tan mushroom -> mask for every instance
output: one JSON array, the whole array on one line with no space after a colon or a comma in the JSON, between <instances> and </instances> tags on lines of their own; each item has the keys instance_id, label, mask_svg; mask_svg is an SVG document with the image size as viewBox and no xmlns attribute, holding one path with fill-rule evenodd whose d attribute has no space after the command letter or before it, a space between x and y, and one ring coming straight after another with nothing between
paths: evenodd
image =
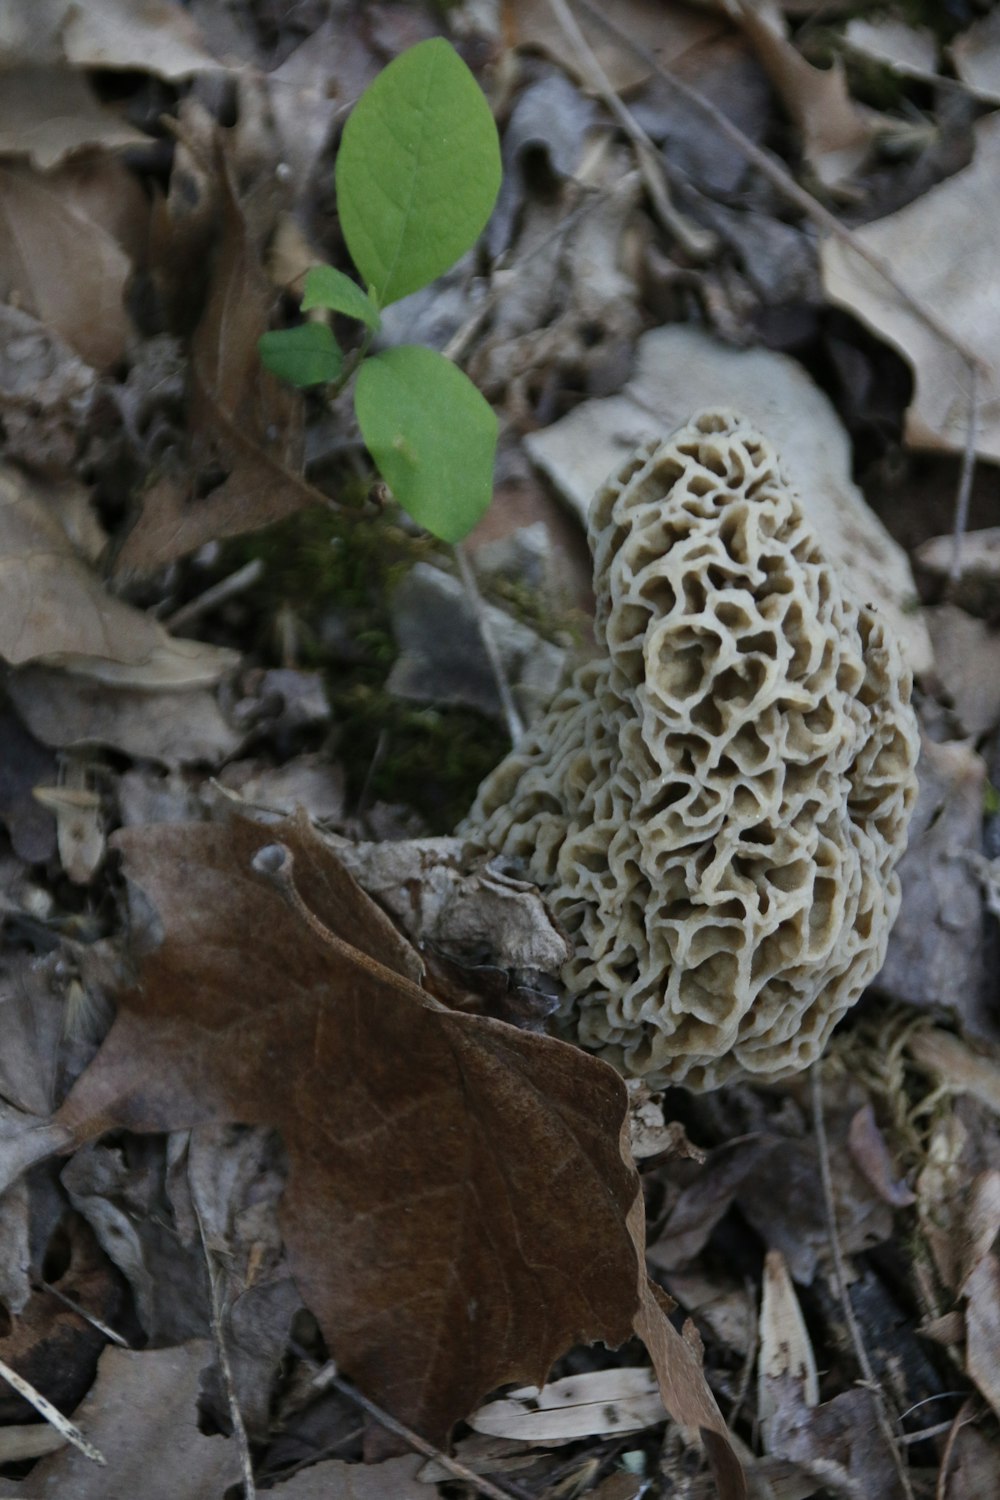
<instances>
[{"instance_id":1,"label":"tan mushroom","mask_svg":"<svg viewBox=\"0 0 1000 1500\"><path fill-rule=\"evenodd\" d=\"M769 442L748 423L729 412L707 412L665 442L642 447L594 498L589 525L598 603L596 632L605 653L581 666L539 723L485 781L460 833L495 852L518 857L569 934L575 951L564 969L563 1032L631 1076L707 1090L741 1074L775 1078L804 1068L819 1055L832 1029L880 969L899 900L898 863L915 797L916 727L901 653L874 607L856 602L822 554Z\"/></svg>"}]
</instances>

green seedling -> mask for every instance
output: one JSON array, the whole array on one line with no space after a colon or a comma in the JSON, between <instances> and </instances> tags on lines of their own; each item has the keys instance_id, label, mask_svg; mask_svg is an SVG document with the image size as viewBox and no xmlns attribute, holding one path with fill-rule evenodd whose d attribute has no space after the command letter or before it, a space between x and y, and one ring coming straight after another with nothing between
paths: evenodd
<instances>
[{"instance_id":1,"label":"green seedling","mask_svg":"<svg viewBox=\"0 0 1000 1500\"><path fill-rule=\"evenodd\" d=\"M469 379L443 355L419 345L398 346L370 355L369 347L380 326L380 310L436 279L475 243L492 210L500 184L500 151L495 123L476 80L448 42L436 38L417 45L393 61L361 96L344 128L335 170L338 211L346 244L367 291L338 269L317 265L306 274L302 311L324 308L361 322L365 331L359 349L346 358L325 322L265 334L258 343L263 364L273 373L297 386L328 385L336 393L355 373L354 402L361 433L377 467L402 507L422 526L445 541L457 542L474 526L490 502L497 426L493 411Z\"/></svg>"}]
</instances>

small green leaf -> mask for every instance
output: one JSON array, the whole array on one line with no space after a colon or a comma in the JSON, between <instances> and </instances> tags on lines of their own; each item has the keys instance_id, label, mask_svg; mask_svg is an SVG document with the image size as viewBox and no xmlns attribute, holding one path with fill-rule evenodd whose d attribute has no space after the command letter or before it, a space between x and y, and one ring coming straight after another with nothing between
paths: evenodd
<instances>
[{"instance_id":1,"label":"small green leaf","mask_svg":"<svg viewBox=\"0 0 1000 1500\"><path fill-rule=\"evenodd\" d=\"M498 422L490 406L464 374L440 354L420 346L394 347L362 362L355 387L355 409L364 440L378 468L403 508L423 527L445 541L456 542L471 530L490 503Z\"/></svg>"},{"instance_id":2,"label":"small green leaf","mask_svg":"<svg viewBox=\"0 0 1000 1500\"><path fill-rule=\"evenodd\" d=\"M350 254L380 307L396 301L435 279L474 243L489 217L499 188L501 169L497 131L487 101L468 68L447 41L437 37L418 44L391 62L363 94L346 122L335 168L339 217Z\"/></svg>"},{"instance_id":3,"label":"small green leaf","mask_svg":"<svg viewBox=\"0 0 1000 1500\"><path fill-rule=\"evenodd\" d=\"M258 349L263 365L275 375L297 386L307 386L334 381L340 376L343 364L343 356L331 330L325 323L308 322L296 327L262 334L258 342Z\"/></svg>"},{"instance_id":4,"label":"small green leaf","mask_svg":"<svg viewBox=\"0 0 1000 1500\"><path fill-rule=\"evenodd\" d=\"M310 269L305 278L304 294L301 305L303 312L319 307L336 311L363 322L374 331L378 331L380 324L378 310L364 291L345 274L330 266L320 265Z\"/></svg>"}]
</instances>

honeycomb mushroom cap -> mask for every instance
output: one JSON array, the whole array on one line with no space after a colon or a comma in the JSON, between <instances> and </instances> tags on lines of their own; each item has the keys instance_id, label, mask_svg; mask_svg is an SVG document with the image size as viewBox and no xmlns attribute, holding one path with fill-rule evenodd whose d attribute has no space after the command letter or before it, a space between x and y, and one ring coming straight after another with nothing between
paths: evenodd
<instances>
[{"instance_id":1,"label":"honeycomb mushroom cap","mask_svg":"<svg viewBox=\"0 0 1000 1500\"><path fill-rule=\"evenodd\" d=\"M574 955L563 969L562 1031L630 1076L707 1090L741 1074L777 1078L805 1067L819 1055L832 1029L880 969L900 895L896 872L916 791L917 735L908 673L878 611L854 600L823 555L769 442L733 413L709 411L662 443L643 446L595 496L590 519L601 656L582 665L539 723L485 781L460 832L497 852L520 859L572 939Z\"/></svg>"}]
</instances>

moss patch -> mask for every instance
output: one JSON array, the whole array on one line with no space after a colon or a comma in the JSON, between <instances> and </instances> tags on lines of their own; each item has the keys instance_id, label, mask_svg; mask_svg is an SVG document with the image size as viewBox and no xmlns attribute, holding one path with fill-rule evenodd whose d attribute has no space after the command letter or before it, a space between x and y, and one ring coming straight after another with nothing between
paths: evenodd
<instances>
[{"instance_id":1,"label":"moss patch","mask_svg":"<svg viewBox=\"0 0 1000 1500\"><path fill-rule=\"evenodd\" d=\"M333 752L347 775L349 811L376 800L408 804L422 815L432 833L448 833L470 804L480 780L495 764L504 747L498 726L477 712L465 709L416 707L389 696L384 685L397 652L387 607L393 589L417 561L430 560L450 567L449 550L429 536L414 536L399 524L397 511L391 508L378 516L348 517L316 507L267 530L228 544L221 566L222 575L257 557L265 563L265 574L246 600L253 614L249 633L256 651L268 664L279 664L290 640L294 645L295 665L322 671L333 710Z\"/></svg>"}]
</instances>

